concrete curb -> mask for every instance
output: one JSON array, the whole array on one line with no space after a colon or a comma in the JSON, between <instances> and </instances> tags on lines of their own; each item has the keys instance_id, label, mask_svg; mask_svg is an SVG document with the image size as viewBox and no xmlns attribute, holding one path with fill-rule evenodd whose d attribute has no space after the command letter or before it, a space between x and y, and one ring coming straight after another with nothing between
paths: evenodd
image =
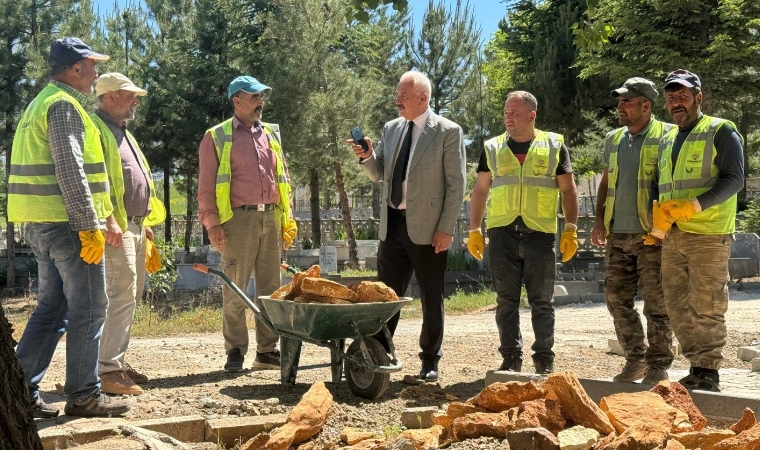
<instances>
[{"instance_id":1,"label":"concrete curb","mask_svg":"<svg viewBox=\"0 0 760 450\"><path fill-rule=\"evenodd\" d=\"M36 422L44 450L54 450L69 447L69 443L83 444L98 441L110 436L120 436L119 425L128 425L162 433L181 441L189 443L210 442L234 445L236 441L244 441L262 432L269 431L284 424L287 414L274 414L265 416L232 417L219 419L208 419L199 415L132 421L122 418L106 419L102 418L86 419L62 416L56 419Z\"/></svg>"},{"instance_id":2,"label":"concrete curb","mask_svg":"<svg viewBox=\"0 0 760 450\"><path fill-rule=\"evenodd\" d=\"M581 304L589 302L596 303L605 303L605 293L587 293L585 294L574 294L566 295L554 296L554 306L563 306L573 304Z\"/></svg>"},{"instance_id":3,"label":"concrete curb","mask_svg":"<svg viewBox=\"0 0 760 450\"><path fill-rule=\"evenodd\" d=\"M704 415L712 419L725 420L737 420L742 417L743 409L749 406L755 413L757 418L760 419L760 397L752 397L729 394L694 391L689 391L694 403ZM598 403L604 397L618 393L630 393L650 390L651 386L643 385L639 383L624 383L595 379L586 379L580 378L580 383L594 402ZM492 370L487 372L485 379L486 386L496 382L519 381L519 382L538 381L546 377L540 375L497 371Z\"/></svg>"}]
</instances>

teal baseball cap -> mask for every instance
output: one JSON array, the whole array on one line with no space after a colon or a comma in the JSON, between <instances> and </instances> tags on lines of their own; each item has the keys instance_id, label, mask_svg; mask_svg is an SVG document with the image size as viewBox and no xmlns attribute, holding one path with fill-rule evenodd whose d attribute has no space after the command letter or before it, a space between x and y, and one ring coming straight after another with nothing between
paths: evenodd
<instances>
[{"instance_id":1,"label":"teal baseball cap","mask_svg":"<svg viewBox=\"0 0 760 450\"><path fill-rule=\"evenodd\" d=\"M239 91L243 91L248 93L255 94L265 90L272 89L259 81L255 78L250 76L241 76L234 79L230 84L228 90L228 97L232 98L232 95Z\"/></svg>"}]
</instances>

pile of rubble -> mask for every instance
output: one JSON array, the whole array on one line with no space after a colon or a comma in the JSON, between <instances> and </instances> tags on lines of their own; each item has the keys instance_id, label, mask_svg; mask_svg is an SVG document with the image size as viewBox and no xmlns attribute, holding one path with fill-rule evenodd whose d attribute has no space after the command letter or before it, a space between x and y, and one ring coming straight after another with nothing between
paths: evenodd
<instances>
[{"instance_id":1,"label":"pile of rubble","mask_svg":"<svg viewBox=\"0 0 760 450\"><path fill-rule=\"evenodd\" d=\"M694 404L688 392L682 385L665 381L645 392L615 394L602 399L598 405L594 403L571 372L550 374L542 381L494 383L466 402L451 402L445 412L437 412L424 419L420 415L419 423L427 428L407 429L391 440L379 439L375 433L351 428L344 429L340 437L349 450L425 450L444 447L454 442L490 437L508 441L510 450L677 450L681 449L720 450L760 450L760 427L752 410L746 409L742 418L728 429L704 429L708 422ZM271 433L258 435L240 447L244 450L288 450L292 446L298 450L321 450L321 445L309 440L317 435L325 424L332 402L332 396L322 383L316 383L290 413L285 424Z\"/></svg>"}]
</instances>

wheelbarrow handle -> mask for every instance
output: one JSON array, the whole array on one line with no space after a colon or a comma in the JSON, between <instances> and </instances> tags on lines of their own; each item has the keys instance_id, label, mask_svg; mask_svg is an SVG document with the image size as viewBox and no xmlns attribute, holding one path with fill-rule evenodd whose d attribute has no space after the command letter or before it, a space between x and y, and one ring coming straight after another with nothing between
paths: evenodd
<instances>
[{"instance_id":1,"label":"wheelbarrow handle","mask_svg":"<svg viewBox=\"0 0 760 450\"><path fill-rule=\"evenodd\" d=\"M196 263L193 265L193 269L200 272L207 274L209 273L210 267L207 266L202 264Z\"/></svg>"},{"instance_id":2,"label":"wheelbarrow handle","mask_svg":"<svg viewBox=\"0 0 760 450\"><path fill-rule=\"evenodd\" d=\"M293 274L295 274L299 271L297 269L290 265L285 263L281 263L280 266L282 270L289 272Z\"/></svg>"}]
</instances>

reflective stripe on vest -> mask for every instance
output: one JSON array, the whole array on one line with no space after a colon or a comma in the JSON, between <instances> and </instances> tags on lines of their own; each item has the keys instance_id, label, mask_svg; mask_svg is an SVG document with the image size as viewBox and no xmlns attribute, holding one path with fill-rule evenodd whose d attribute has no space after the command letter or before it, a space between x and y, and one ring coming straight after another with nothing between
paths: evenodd
<instances>
[{"instance_id":1,"label":"reflective stripe on vest","mask_svg":"<svg viewBox=\"0 0 760 450\"><path fill-rule=\"evenodd\" d=\"M538 231L556 233L557 227L557 213L559 202L559 190L556 176L556 172L559 162L559 153L563 140L561 135L536 130L536 137L533 141L522 165L507 145L508 137L506 133L490 140L485 143L487 161L492 177L488 205L487 228L509 225L520 215L528 227Z\"/></svg>"},{"instance_id":2,"label":"reflective stripe on vest","mask_svg":"<svg viewBox=\"0 0 760 450\"><path fill-rule=\"evenodd\" d=\"M113 216L124 233L128 227L124 198L125 190L121 156L118 145L112 132L97 114L93 113L89 115L98 128L101 135L111 191L111 201L114 207ZM151 210L143 220L143 226L153 226L163 223L166 218L166 210L163 203L157 198L154 184L148 163L137 142L128 130L125 130L126 135L146 171L150 194L149 202Z\"/></svg>"},{"instance_id":3,"label":"reflective stripe on vest","mask_svg":"<svg viewBox=\"0 0 760 450\"><path fill-rule=\"evenodd\" d=\"M664 123L652 118L652 123L642 144L637 175L638 183L638 189L636 195L637 214L642 228L648 232L651 228L648 221L649 199L657 167L659 144L662 136L671 129L674 125ZM614 207L619 169L617 158L620 143L627 128L623 127L608 133L605 142L605 150L609 155L607 196L605 200L605 209L604 222L607 234L611 233L611 224L614 212Z\"/></svg>"},{"instance_id":4,"label":"reflective stripe on vest","mask_svg":"<svg viewBox=\"0 0 760 450\"><path fill-rule=\"evenodd\" d=\"M232 143L232 118L208 130L214 143L218 162L219 162L216 180L216 202L220 223L224 223L232 218L233 213L230 198L231 169L230 162ZM285 172L284 159L279 134L279 129L276 124L262 123L263 127L268 139L270 147L274 153L276 162L275 178L279 198L276 210L276 219L284 226L291 217L289 198L291 187Z\"/></svg>"},{"instance_id":5,"label":"reflective stripe on vest","mask_svg":"<svg viewBox=\"0 0 760 450\"><path fill-rule=\"evenodd\" d=\"M672 147L678 132L677 128L671 129L660 142L659 173L659 202L673 199L692 199L707 191L716 184L720 172L715 162L714 136L719 128L726 125L736 131L736 126L730 121L705 115L698 122L683 142L674 168L672 162ZM675 223L682 231L700 234L728 234L734 232L736 211L736 194L725 201L697 213L688 221Z\"/></svg>"},{"instance_id":6,"label":"reflective stripe on vest","mask_svg":"<svg viewBox=\"0 0 760 450\"><path fill-rule=\"evenodd\" d=\"M48 140L48 110L56 102L65 101L73 105L81 117L84 125L84 143L82 151L83 167L92 200L92 206L98 218L102 219L109 216L113 209L110 199L108 180L99 131L77 100L62 89L52 84L48 84L27 108L22 116L14 136L7 190L8 194L8 221L19 223L28 222L67 222L69 219L55 172L55 165L51 155Z\"/></svg>"}]
</instances>

